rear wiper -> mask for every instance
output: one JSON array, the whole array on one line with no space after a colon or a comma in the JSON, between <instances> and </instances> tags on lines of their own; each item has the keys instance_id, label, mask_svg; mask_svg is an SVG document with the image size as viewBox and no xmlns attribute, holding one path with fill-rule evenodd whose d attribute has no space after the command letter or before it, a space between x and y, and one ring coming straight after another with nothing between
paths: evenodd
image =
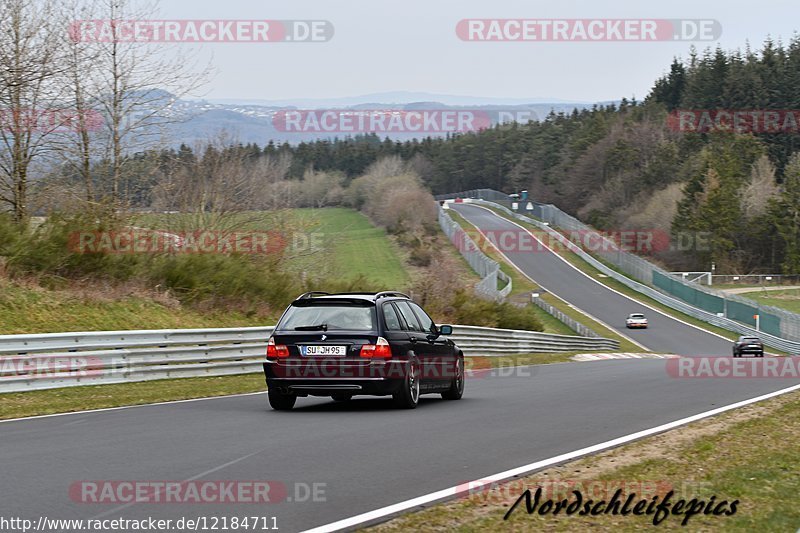
<instances>
[{"instance_id":1,"label":"rear wiper","mask_svg":"<svg viewBox=\"0 0 800 533\"><path fill-rule=\"evenodd\" d=\"M323 324L316 325L304 326L295 327L294 330L297 331L319 331L317 330L327 331L328 327L327 324L323 323Z\"/></svg>"}]
</instances>

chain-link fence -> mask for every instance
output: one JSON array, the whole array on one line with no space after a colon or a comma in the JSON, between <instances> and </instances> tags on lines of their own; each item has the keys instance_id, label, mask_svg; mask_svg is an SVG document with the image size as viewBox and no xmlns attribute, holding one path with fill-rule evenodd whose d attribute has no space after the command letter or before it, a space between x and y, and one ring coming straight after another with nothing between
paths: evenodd
<instances>
[{"instance_id":1,"label":"chain-link fence","mask_svg":"<svg viewBox=\"0 0 800 533\"><path fill-rule=\"evenodd\" d=\"M751 285L765 286L788 285L800 285L800 275L755 274L737 275L717 275L712 275L713 285L722 284Z\"/></svg>"},{"instance_id":2,"label":"chain-link fence","mask_svg":"<svg viewBox=\"0 0 800 533\"><path fill-rule=\"evenodd\" d=\"M539 211L541 216L536 217L563 232L567 232L568 237L573 234L572 241L579 244L583 242L592 242L592 253L635 279L648 283L652 283L652 272L657 271L671 275L644 259L638 256L625 251L612 239L605 237L589 226L562 211L553 205L541 205L534 211ZM578 235L577 240L574 235Z\"/></svg>"},{"instance_id":3,"label":"chain-link fence","mask_svg":"<svg viewBox=\"0 0 800 533\"><path fill-rule=\"evenodd\" d=\"M579 232L593 241L600 240L601 244L593 248L592 253L632 278L654 286L699 308L743 323L760 329L772 335L795 341L800 341L800 315L743 297L718 291L708 287L686 281L634 254L625 251L612 240L605 237L593 229L555 207L551 205L542 211L546 216L540 218L559 230Z\"/></svg>"},{"instance_id":4,"label":"chain-link fence","mask_svg":"<svg viewBox=\"0 0 800 533\"><path fill-rule=\"evenodd\" d=\"M476 292L491 299L502 302L512 289L512 283L510 278L500 270L499 264L484 254L477 245L457 223L447 214L445 210L439 207L439 223L443 231L466 260L470 266L482 279L475 286ZM498 282L504 284L503 289L498 289Z\"/></svg>"},{"instance_id":5,"label":"chain-link fence","mask_svg":"<svg viewBox=\"0 0 800 533\"><path fill-rule=\"evenodd\" d=\"M538 204L539 221L509 210L505 205L493 203L498 208L517 218L537 225L603 273L673 308L712 324L746 335L762 335L770 346L787 351L800 351L800 315L781 309L760 304L756 301L691 284L651 263L639 257L622 250L612 241L554 206ZM593 242L603 241L602 253L595 253L600 259L586 252L560 232L564 230L587 232ZM621 271L628 276L621 276L617 270ZM629 278L635 279L647 284L638 283ZM652 290L653 285L662 292ZM662 293L676 298L663 297Z\"/></svg>"}]
</instances>

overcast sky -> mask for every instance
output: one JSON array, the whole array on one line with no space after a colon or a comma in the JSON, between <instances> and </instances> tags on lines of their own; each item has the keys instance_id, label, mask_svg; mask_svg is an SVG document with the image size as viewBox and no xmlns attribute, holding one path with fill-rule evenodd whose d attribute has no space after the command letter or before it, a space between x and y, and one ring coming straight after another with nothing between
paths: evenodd
<instances>
[{"instance_id":1,"label":"overcast sky","mask_svg":"<svg viewBox=\"0 0 800 533\"><path fill-rule=\"evenodd\" d=\"M723 28L719 41L695 43L700 48L719 45L726 49L744 47L748 41L757 48L767 36L789 40L800 27L800 0L673 0L662 2L635 0L316 0L160 0L160 16L166 19L322 19L332 22L336 35L327 43L226 43L204 44L199 48L204 57L212 57L218 72L203 91L206 98L269 99L344 97L384 91L411 91L504 98L545 98L591 102L646 95L655 79L665 71L674 56L687 56L691 42L466 42L459 39L455 30L458 21L466 18L591 19L602 18L717 19Z\"/></svg>"}]
</instances>

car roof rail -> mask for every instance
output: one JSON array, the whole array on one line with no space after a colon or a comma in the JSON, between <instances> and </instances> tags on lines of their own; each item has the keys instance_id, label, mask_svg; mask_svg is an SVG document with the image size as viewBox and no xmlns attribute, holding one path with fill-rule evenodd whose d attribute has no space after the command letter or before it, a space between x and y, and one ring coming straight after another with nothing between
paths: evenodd
<instances>
[{"instance_id":1,"label":"car roof rail","mask_svg":"<svg viewBox=\"0 0 800 533\"><path fill-rule=\"evenodd\" d=\"M395 291L383 291L375 294L376 300L385 297L400 297L405 298L411 300L410 296L407 295L401 292Z\"/></svg>"},{"instance_id":2,"label":"car roof rail","mask_svg":"<svg viewBox=\"0 0 800 533\"><path fill-rule=\"evenodd\" d=\"M337 293L337 295L375 295L375 291L351 291L349 292Z\"/></svg>"},{"instance_id":3,"label":"car roof rail","mask_svg":"<svg viewBox=\"0 0 800 533\"><path fill-rule=\"evenodd\" d=\"M325 296L330 295L330 293L321 291L309 291L299 296L296 300L304 299L308 299L312 298L316 296Z\"/></svg>"}]
</instances>

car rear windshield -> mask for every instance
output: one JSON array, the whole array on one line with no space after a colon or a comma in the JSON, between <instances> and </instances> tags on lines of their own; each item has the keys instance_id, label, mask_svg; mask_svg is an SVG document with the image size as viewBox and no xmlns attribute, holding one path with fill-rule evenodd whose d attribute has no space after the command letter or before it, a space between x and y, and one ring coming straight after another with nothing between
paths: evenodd
<instances>
[{"instance_id":1,"label":"car rear windshield","mask_svg":"<svg viewBox=\"0 0 800 533\"><path fill-rule=\"evenodd\" d=\"M644 315L640 314L632 314L631 313L630 318L635 319L641 319L645 318Z\"/></svg>"},{"instance_id":2,"label":"car rear windshield","mask_svg":"<svg viewBox=\"0 0 800 533\"><path fill-rule=\"evenodd\" d=\"M292 305L287 311L278 327L279 330L316 329L327 331L332 330L377 331L376 311L374 306L353 305L346 304L339 304Z\"/></svg>"}]
</instances>

